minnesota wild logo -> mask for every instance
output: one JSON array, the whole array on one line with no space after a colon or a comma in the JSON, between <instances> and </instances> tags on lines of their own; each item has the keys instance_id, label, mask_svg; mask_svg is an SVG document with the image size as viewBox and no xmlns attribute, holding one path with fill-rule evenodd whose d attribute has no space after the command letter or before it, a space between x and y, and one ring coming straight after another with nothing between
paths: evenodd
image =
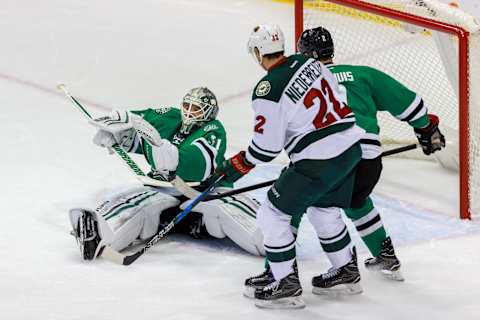
<instances>
[{"instance_id":1,"label":"minnesota wild logo","mask_svg":"<svg viewBox=\"0 0 480 320\"><path fill-rule=\"evenodd\" d=\"M270 81L263 81L259 83L256 89L255 94L260 97L268 95L271 89L271 84L268 82Z\"/></svg>"}]
</instances>

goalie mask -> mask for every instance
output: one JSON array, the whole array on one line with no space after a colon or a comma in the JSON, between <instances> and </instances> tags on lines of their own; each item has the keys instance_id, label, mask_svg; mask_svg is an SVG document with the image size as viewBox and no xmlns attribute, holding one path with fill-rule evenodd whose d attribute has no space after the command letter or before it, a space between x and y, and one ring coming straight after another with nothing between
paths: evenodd
<instances>
[{"instance_id":1,"label":"goalie mask","mask_svg":"<svg viewBox=\"0 0 480 320\"><path fill-rule=\"evenodd\" d=\"M256 61L261 65L263 58L264 55L276 53L285 51L285 39L284 35L282 31L278 25L260 25L255 27L250 36L248 43L248 52L253 55Z\"/></svg>"},{"instance_id":2,"label":"goalie mask","mask_svg":"<svg viewBox=\"0 0 480 320\"><path fill-rule=\"evenodd\" d=\"M311 29L305 30L298 41L297 46L300 53L309 57L321 60L328 60L334 58L334 45L333 40L329 31L322 27L318 27Z\"/></svg>"},{"instance_id":3,"label":"goalie mask","mask_svg":"<svg viewBox=\"0 0 480 320\"><path fill-rule=\"evenodd\" d=\"M196 124L199 125L203 122L214 120L219 112L218 103L216 98L212 91L205 87L197 87L199 88L194 88L187 92L182 101L182 106L181 110L182 122L185 127L191 127Z\"/></svg>"}]
</instances>

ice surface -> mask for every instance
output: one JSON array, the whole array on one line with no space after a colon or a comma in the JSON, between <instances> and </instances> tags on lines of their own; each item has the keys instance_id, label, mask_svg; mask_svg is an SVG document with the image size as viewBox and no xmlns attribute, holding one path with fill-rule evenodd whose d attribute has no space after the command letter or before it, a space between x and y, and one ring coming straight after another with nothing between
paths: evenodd
<instances>
[{"instance_id":1,"label":"ice surface","mask_svg":"<svg viewBox=\"0 0 480 320\"><path fill-rule=\"evenodd\" d=\"M293 13L291 5L260 1L184 0L142 1L3 0L0 15L0 32L3 58L0 62L0 133L3 138L0 165L1 195L0 251L4 254L0 266L0 319L242 319L478 319L480 290L480 225L476 222L462 222L456 218L456 174L445 173L437 164L405 160L387 160L382 180L374 199L396 244L404 266L405 283L390 283L362 270L364 295L338 300L322 299L311 294L310 277L329 268L307 220L302 223L298 244L299 261L307 308L300 311L266 311L255 308L252 302L241 297L243 279L262 270L262 259L241 252L228 241L193 241L183 236L170 236L129 267L119 266L100 259L91 263L82 263L69 230L67 209L92 201L100 195L137 183L117 160L90 143L94 130L54 88L59 81L66 83L74 94L93 102L88 105L96 115L109 109L177 104L185 91L194 85L208 85L222 101L220 116L229 131L229 154L244 148L249 140L252 121L249 105L250 90L263 73L246 53L246 40L253 25L260 23L279 23L284 29L288 40L293 38ZM259 167L252 176L238 182L241 186L274 178L286 162L284 157L272 165ZM366 250L359 244L361 262L367 255Z\"/></svg>"}]
</instances>

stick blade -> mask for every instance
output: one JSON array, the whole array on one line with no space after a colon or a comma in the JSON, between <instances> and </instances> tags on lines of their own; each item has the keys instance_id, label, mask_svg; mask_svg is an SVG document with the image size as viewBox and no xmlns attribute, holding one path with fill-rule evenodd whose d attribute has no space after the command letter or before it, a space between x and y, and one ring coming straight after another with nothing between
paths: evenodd
<instances>
[{"instance_id":1,"label":"stick blade","mask_svg":"<svg viewBox=\"0 0 480 320\"><path fill-rule=\"evenodd\" d=\"M198 191L194 189L190 186L182 179L178 176L176 176L174 180L171 181L172 184L177 190L190 199L194 199L200 196L201 192Z\"/></svg>"},{"instance_id":2,"label":"stick blade","mask_svg":"<svg viewBox=\"0 0 480 320\"><path fill-rule=\"evenodd\" d=\"M123 261L123 265L129 265L133 263L135 261L145 252L144 250L140 250L134 254L126 256Z\"/></svg>"},{"instance_id":3,"label":"stick blade","mask_svg":"<svg viewBox=\"0 0 480 320\"><path fill-rule=\"evenodd\" d=\"M131 264L139 258L145 251L141 250L133 254L129 255L124 255L120 253L111 247L112 246L107 245L103 250L101 256L106 259L115 263L126 266Z\"/></svg>"},{"instance_id":4,"label":"stick blade","mask_svg":"<svg viewBox=\"0 0 480 320\"><path fill-rule=\"evenodd\" d=\"M115 263L123 265L126 257L117 251L112 248L111 246L107 245L103 250L101 256L106 259Z\"/></svg>"}]
</instances>

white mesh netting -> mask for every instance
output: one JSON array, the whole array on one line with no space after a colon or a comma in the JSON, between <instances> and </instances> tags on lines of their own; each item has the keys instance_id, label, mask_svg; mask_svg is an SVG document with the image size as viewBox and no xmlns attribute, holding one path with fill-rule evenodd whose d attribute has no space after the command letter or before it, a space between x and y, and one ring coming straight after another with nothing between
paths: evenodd
<instances>
[{"instance_id":1,"label":"white mesh netting","mask_svg":"<svg viewBox=\"0 0 480 320\"><path fill-rule=\"evenodd\" d=\"M441 127L447 136L449 152L454 152L456 157L453 162L458 161L458 141L457 137L459 124L458 74L458 40L457 36L426 29L407 23L321 0L304 1L304 28L312 28L320 25L327 28L333 35L335 46L335 64L358 64L372 66L388 73L422 96L429 111L438 115L441 120ZM441 3L436 0L367 0L366 2L383 6L399 11L461 27L470 32L469 73L469 163L469 201L472 214L480 215L480 61L480 27L472 17L460 10ZM383 144L407 144L416 142L412 129L406 124L398 121L388 114L384 113L379 116ZM422 157L421 152L417 151L409 155L415 157Z\"/></svg>"}]
</instances>

